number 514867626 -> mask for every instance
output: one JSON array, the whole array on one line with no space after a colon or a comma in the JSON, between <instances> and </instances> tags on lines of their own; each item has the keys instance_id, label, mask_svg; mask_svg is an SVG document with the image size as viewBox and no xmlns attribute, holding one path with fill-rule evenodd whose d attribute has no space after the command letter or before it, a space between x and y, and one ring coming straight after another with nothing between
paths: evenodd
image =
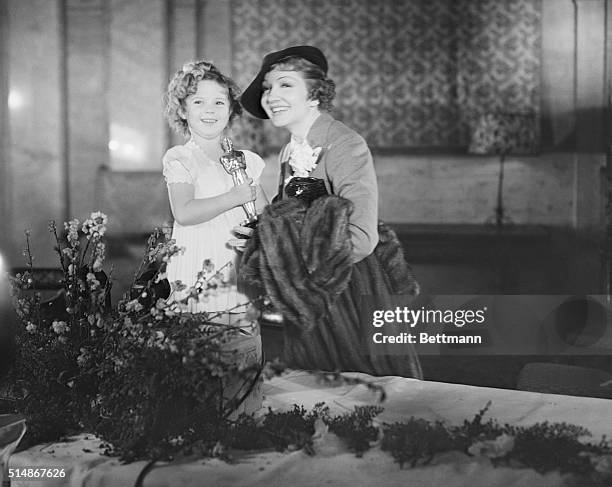
<instances>
[{"instance_id":1,"label":"number 514867626","mask_svg":"<svg viewBox=\"0 0 612 487\"><path fill-rule=\"evenodd\" d=\"M45 467L38 467L23 466L25 467L13 468L9 468L8 473L9 479L16 480L43 480L49 478L62 478L66 476L66 472L64 467L51 466Z\"/></svg>"}]
</instances>

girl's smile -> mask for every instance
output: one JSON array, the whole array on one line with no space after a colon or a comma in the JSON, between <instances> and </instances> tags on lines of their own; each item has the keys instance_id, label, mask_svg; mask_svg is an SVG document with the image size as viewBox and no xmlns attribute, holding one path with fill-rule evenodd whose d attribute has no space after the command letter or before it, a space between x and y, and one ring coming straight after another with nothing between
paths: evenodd
<instances>
[{"instance_id":1,"label":"girl's smile","mask_svg":"<svg viewBox=\"0 0 612 487\"><path fill-rule=\"evenodd\" d=\"M227 89L215 81L209 80L203 80L198 83L197 91L193 94L188 96L185 100L184 116L187 121L192 137L197 140L202 139L210 140L219 138L225 129L229 121L230 113L230 104Z\"/></svg>"}]
</instances>

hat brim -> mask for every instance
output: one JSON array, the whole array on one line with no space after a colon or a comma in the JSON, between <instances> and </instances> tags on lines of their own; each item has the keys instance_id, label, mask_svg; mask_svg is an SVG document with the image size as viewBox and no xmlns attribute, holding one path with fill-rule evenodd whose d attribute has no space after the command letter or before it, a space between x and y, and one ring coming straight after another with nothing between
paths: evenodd
<instances>
[{"instance_id":1,"label":"hat brim","mask_svg":"<svg viewBox=\"0 0 612 487\"><path fill-rule=\"evenodd\" d=\"M322 69L325 74L327 73L328 65L327 61L322 51L315 47L311 46L293 46L283 50L271 53L264 57L261 68L255 78L244 91L241 97L241 102L244 109L256 118L265 119L269 118L261 104L262 86L265 76L270 70L273 65L286 58L293 56L300 57L316 65Z\"/></svg>"},{"instance_id":2,"label":"hat brim","mask_svg":"<svg viewBox=\"0 0 612 487\"><path fill-rule=\"evenodd\" d=\"M241 97L241 103L244 109L256 118L263 119L267 119L269 118L261 104L262 86L265 75L268 71L269 67L264 71L262 65L262 68L254 79L244 91Z\"/></svg>"}]
</instances>

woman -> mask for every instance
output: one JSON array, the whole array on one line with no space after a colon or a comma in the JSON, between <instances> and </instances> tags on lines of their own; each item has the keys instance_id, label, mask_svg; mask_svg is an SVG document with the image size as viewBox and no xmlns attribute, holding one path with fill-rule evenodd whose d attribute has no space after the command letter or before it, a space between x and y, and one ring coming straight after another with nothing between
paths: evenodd
<instances>
[{"instance_id":1,"label":"woman","mask_svg":"<svg viewBox=\"0 0 612 487\"><path fill-rule=\"evenodd\" d=\"M360 371L376 375L401 375L421 378L422 374L417 356L411 347L402 355L392 356L373 354L364 349L366 332L360 329L360 305L363 295L388 294L418 294L418 286L405 262L399 243L391 230L378 224L378 191L371 153L363 138L329 114L336 87L327 76L328 61L320 50L311 46L294 46L265 56L260 71L241 97L242 106L257 118L270 119L274 126L288 130L292 140L280 151L281 172L276 202L265 209L255 234L246 249L241 272L247 281L260 284L286 321L285 357L290 366L311 369Z\"/></svg>"}]
</instances>

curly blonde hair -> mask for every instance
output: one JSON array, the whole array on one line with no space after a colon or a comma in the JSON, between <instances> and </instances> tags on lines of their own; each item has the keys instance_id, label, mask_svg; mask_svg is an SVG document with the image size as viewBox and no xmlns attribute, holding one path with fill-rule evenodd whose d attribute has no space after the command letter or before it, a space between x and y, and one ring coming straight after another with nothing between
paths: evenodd
<instances>
[{"instance_id":1,"label":"curly blonde hair","mask_svg":"<svg viewBox=\"0 0 612 487\"><path fill-rule=\"evenodd\" d=\"M170 82L164 97L165 108L164 113L169 125L178 133L185 136L190 136L187 120L181 115L185 108L185 99L190 95L196 93L199 82L205 80L214 81L227 88L230 105L230 124L242 114L242 108L239 102L240 90L232 79L224 75L211 63L205 61L189 62L179 69Z\"/></svg>"}]
</instances>

